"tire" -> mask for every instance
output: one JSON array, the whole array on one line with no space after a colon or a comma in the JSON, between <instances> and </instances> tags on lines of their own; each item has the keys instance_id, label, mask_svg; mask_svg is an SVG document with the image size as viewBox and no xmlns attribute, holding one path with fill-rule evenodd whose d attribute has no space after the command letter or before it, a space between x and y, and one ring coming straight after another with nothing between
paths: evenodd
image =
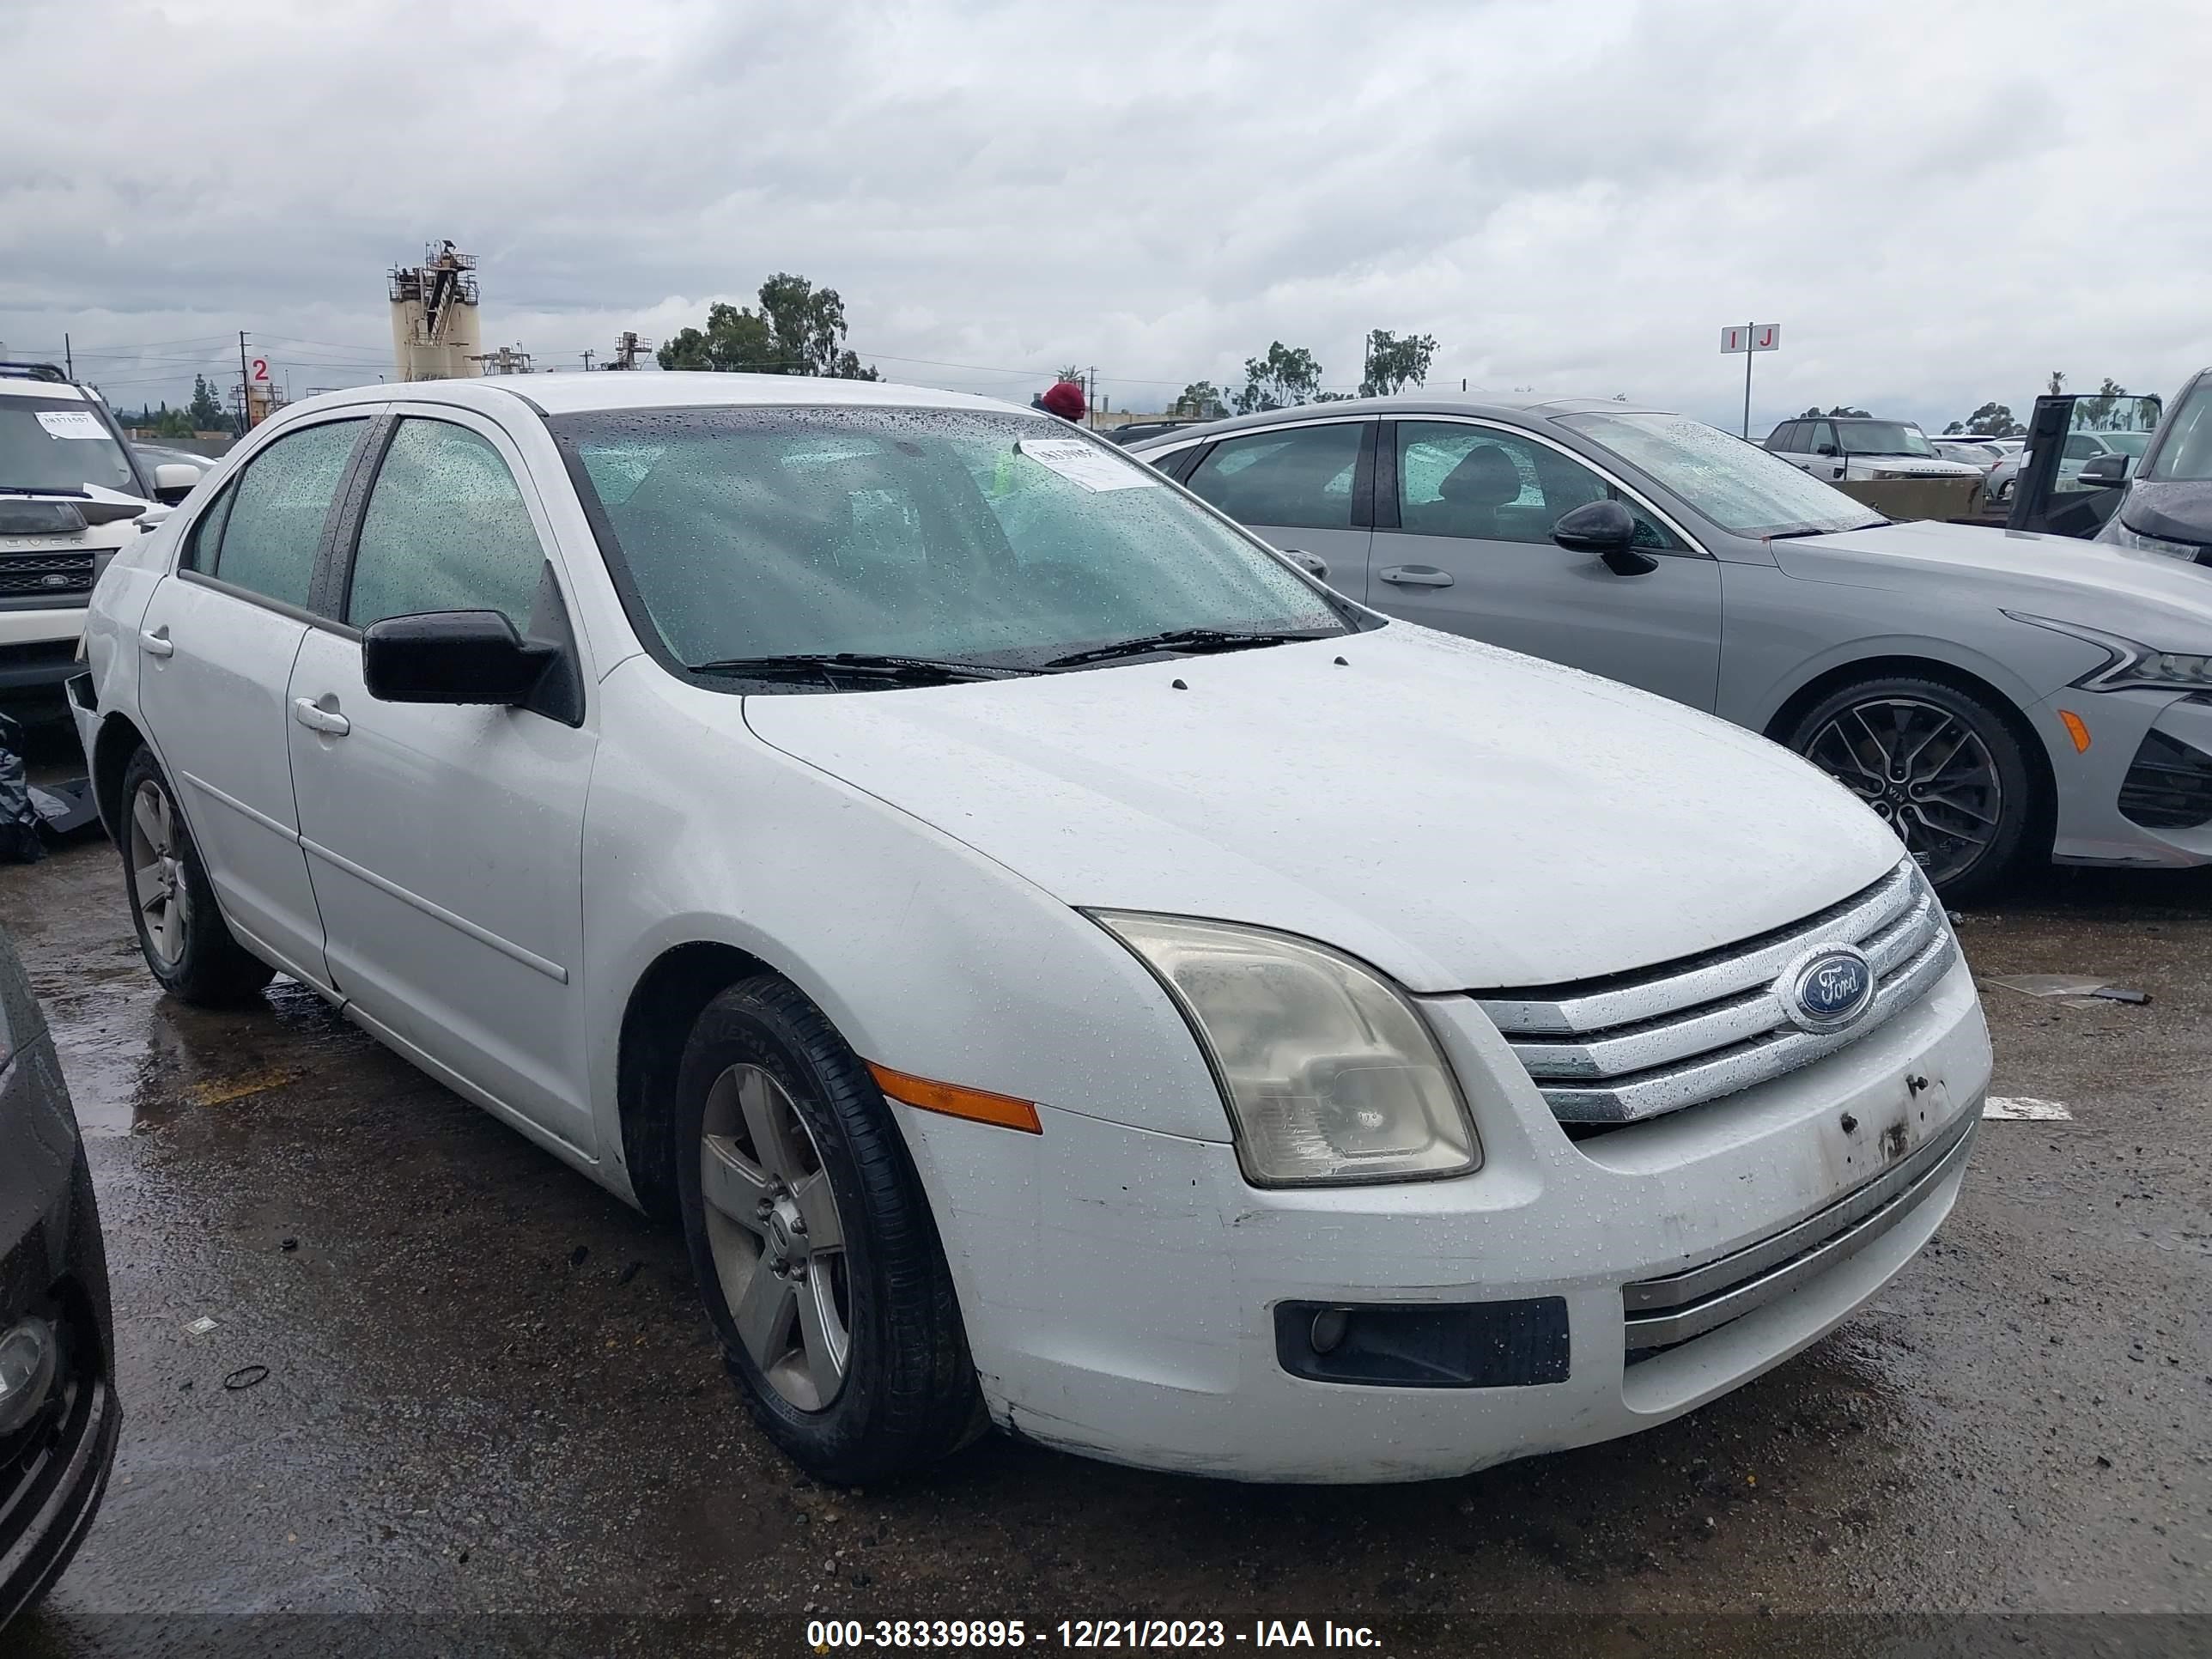
<instances>
[{"instance_id":1,"label":"tire","mask_svg":"<svg viewBox=\"0 0 2212 1659\"><path fill-rule=\"evenodd\" d=\"M676 1139L680 1214L700 1291L731 1375L767 1434L810 1474L838 1484L871 1483L916 1470L957 1449L988 1426L951 1280L926 1199L889 1109L868 1072L823 1014L788 982L764 975L726 988L702 1011L688 1042L676 1083Z\"/></svg>"},{"instance_id":2,"label":"tire","mask_svg":"<svg viewBox=\"0 0 2212 1659\"><path fill-rule=\"evenodd\" d=\"M209 878L168 781L149 749L141 744L125 767L117 839L138 942L149 969L168 993L195 1006L227 1006L252 999L270 981L275 971L237 943L220 914Z\"/></svg>"},{"instance_id":3,"label":"tire","mask_svg":"<svg viewBox=\"0 0 2212 1659\"><path fill-rule=\"evenodd\" d=\"M1990 701L1946 682L1915 676L1875 678L1839 689L1813 706L1785 736L1786 744L1849 788L1895 828L1944 900L1955 902L1978 898L2002 882L2019 861L2045 806L2039 775L2008 720Z\"/></svg>"}]
</instances>

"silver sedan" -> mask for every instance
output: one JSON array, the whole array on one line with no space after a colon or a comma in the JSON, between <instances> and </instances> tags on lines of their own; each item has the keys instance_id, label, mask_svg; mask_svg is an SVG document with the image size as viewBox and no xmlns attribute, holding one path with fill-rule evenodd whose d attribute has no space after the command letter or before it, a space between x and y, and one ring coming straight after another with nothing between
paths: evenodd
<instances>
[{"instance_id":1,"label":"silver sedan","mask_svg":"<svg viewBox=\"0 0 2212 1659\"><path fill-rule=\"evenodd\" d=\"M1752 445L1683 415L1601 401L1492 402L1426 396L1288 408L1133 444L1133 451L1374 610L1590 671L1717 714L1804 753L1887 820L1948 897L1972 897L2027 858L2101 865L2185 866L2212 861L2212 574L2156 556L2063 538L1933 522L1895 523Z\"/></svg>"}]
</instances>

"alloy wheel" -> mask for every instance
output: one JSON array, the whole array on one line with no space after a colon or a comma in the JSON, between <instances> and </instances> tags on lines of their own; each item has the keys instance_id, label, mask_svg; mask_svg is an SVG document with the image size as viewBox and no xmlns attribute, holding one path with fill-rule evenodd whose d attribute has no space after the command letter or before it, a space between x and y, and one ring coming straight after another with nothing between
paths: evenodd
<instances>
[{"instance_id":1,"label":"alloy wheel","mask_svg":"<svg viewBox=\"0 0 2212 1659\"><path fill-rule=\"evenodd\" d=\"M141 781L131 803L128 853L133 874L134 893L149 944L165 967L173 967L183 959L190 922L190 896L184 873L174 810L167 794L152 781Z\"/></svg>"},{"instance_id":2,"label":"alloy wheel","mask_svg":"<svg viewBox=\"0 0 2212 1659\"><path fill-rule=\"evenodd\" d=\"M741 1064L727 1068L711 1085L705 1103L700 1155L706 1226L716 1272L741 1345L768 1384L790 1406L809 1413L827 1409L842 1389L850 1360L851 1284L845 1246L846 1230L815 1139L782 1085L757 1066Z\"/></svg>"},{"instance_id":3,"label":"alloy wheel","mask_svg":"<svg viewBox=\"0 0 2212 1659\"><path fill-rule=\"evenodd\" d=\"M2003 787L1996 760L1971 724L1956 713L1929 700L1887 696L1850 704L1820 727L1805 750L1806 757L1856 793L1895 829L1932 884L1941 885L1966 873L1982 858L1998 832L2005 805Z\"/></svg>"}]
</instances>

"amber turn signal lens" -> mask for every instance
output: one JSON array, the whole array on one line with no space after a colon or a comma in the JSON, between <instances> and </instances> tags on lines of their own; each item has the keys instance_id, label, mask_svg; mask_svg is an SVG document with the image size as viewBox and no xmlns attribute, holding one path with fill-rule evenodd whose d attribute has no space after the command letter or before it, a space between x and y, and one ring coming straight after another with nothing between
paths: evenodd
<instances>
[{"instance_id":1,"label":"amber turn signal lens","mask_svg":"<svg viewBox=\"0 0 2212 1659\"><path fill-rule=\"evenodd\" d=\"M1035 1105L1028 1101L911 1075L870 1062L867 1068L885 1096L918 1109L1032 1133L1042 1133L1041 1122Z\"/></svg>"},{"instance_id":2,"label":"amber turn signal lens","mask_svg":"<svg viewBox=\"0 0 2212 1659\"><path fill-rule=\"evenodd\" d=\"M2077 752L2086 752L2091 745L2092 737L2085 723L2076 714L2062 709L2057 711L2059 719L2065 726Z\"/></svg>"}]
</instances>

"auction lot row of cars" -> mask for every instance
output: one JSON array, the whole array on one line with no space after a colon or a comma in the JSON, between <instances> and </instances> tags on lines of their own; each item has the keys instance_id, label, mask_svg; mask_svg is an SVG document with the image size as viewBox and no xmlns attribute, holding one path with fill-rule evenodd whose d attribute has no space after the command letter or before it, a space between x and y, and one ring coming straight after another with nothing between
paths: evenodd
<instances>
[{"instance_id":1,"label":"auction lot row of cars","mask_svg":"<svg viewBox=\"0 0 2212 1659\"><path fill-rule=\"evenodd\" d=\"M105 563L67 693L148 968L188 1002L235 1003L286 973L436 1079L627 1200L681 1226L734 1382L769 1437L817 1477L867 1482L925 1467L995 1424L1073 1451L1144 1466L1268 1481L1419 1480L1633 1431L1692 1409L1799 1352L1872 1297L1934 1233L1955 1200L1991 1070L1987 1032L1944 907L2028 857L2173 865L2212 860L2212 574L2163 555L1938 524L1894 525L1779 459L1677 415L1620 404L1395 398L1170 430L1126 451L1033 410L884 383L666 373L374 386L291 405Z\"/></svg>"}]
</instances>

